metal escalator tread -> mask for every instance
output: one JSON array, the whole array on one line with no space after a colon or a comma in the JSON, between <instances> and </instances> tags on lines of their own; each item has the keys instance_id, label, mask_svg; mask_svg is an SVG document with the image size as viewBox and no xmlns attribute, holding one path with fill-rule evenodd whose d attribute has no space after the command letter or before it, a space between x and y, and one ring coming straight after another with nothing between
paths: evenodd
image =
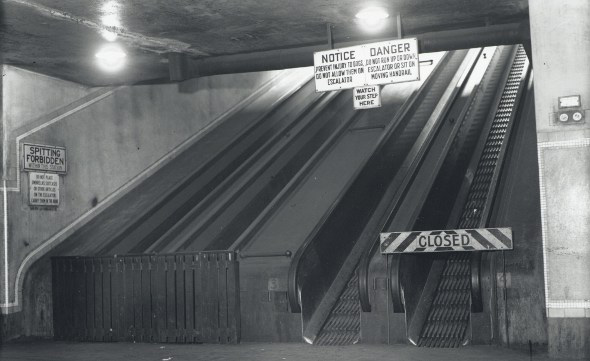
<instances>
[{"instance_id":1,"label":"metal escalator tread","mask_svg":"<svg viewBox=\"0 0 590 361\"><path fill-rule=\"evenodd\" d=\"M469 258L464 254L453 254L446 262L444 271L437 289L437 292L428 316L426 324L422 331L418 346L435 347L456 347L460 346L464 339L466 330L469 323L470 309L470 267Z\"/></svg>"},{"instance_id":2,"label":"metal escalator tread","mask_svg":"<svg viewBox=\"0 0 590 361\"><path fill-rule=\"evenodd\" d=\"M314 343L317 345L350 345L358 342L360 331L360 307L358 289L358 275L355 273L347 285L330 314L326 323Z\"/></svg>"},{"instance_id":3,"label":"metal escalator tread","mask_svg":"<svg viewBox=\"0 0 590 361\"><path fill-rule=\"evenodd\" d=\"M470 322L471 292L470 275L470 253L459 253L450 255L447 260L437 289L435 298L422 331L418 345L428 347L458 347L465 343L466 332ZM512 114L515 110L515 103L522 72L525 64L526 55L521 45L518 50L498 105L496 113L473 179L457 228L477 228L481 223L481 217L487 198L501 149Z\"/></svg>"}]
</instances>

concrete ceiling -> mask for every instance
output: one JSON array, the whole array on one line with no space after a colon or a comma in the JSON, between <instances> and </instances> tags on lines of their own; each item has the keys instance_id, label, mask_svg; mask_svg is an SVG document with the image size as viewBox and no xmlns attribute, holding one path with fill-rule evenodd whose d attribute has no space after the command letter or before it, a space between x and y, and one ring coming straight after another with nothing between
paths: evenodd
<instances>
[{"instance_id":1,"label":"concrete ceiling","mask_svg":"<svg viewBox=\"0 0 590 361\"><path fill-rule=\"evenodd\" d=\"M315 45L327 42L326 23L334 23L333 34L335 42L354 40L370 40L370 36L362 33L353 17L361 8L370 4L377 4L388 8L391 14L401 13L404 33L410 35L446 30L514 22L528 18L528 0L392 0L388 1L331 0L1 0L0 48L4 63L22 67L33 71L92 86L168 81L167 52L178 52L187 54L195 58ZM100 35L105 29L119 34L115 41L123 47L127 55L125 68L116 73L107 73L97 68L95 54L107 41ZM385 36L396 33L393 21L381 34L372 36Z\"/></svg>"}]
</instances>

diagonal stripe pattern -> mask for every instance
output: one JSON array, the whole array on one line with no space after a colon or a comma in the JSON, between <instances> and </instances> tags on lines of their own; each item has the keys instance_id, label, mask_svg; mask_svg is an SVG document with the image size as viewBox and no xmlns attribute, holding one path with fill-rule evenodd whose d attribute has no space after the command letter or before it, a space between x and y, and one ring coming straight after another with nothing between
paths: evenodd
<instances>
[{"instance_id":1,"label":"diagonal stripe pattern","mask_svg":"<svg viewBox=\"0 0 590 361\"><path fill-rule=\"evenodd\" d=\"M484 229L468 229L446 230L415 232L394 232L381 234L381 253L385 254L394 253L425 252L464 251L509 250L513 247L511 228L488 228Z\"/></svg>"}]
</instances>

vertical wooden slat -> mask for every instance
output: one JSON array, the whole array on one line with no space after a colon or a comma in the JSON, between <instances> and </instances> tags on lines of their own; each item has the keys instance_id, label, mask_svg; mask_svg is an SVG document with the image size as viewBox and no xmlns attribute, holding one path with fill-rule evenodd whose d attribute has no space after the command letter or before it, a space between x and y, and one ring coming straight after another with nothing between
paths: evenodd
<instances>
[{"instance_id":1,"label":"vertical wooden slat","mask_svg":"<svg viewBox=\"0 0 590 361\"><path fill-rule=\"evenodd\" d=\"M226 253L221 253L221 252L216 255L218 260L217 265L217 279L218 287L217 291L218 323L218 335L220 343L228 343L228 331L229 327L228 318L228 310L227 287L227 264Z\"/></svg>"},{"instance_id":2,"label":"vertical wooden slat","mask_svg":"<svg viewBox=\"0 0 590 361\"><path fill-rule=\"evenodd\" d=\"M134 307L135 299L134 277L136 272L134 266L134 257L124 257L124 272L125 296L125 300L122 312L124 316L124 326L122 339L128 341L133 341L134 339L133 335L135 327L135 311Z\"/></svg>"},{"instance_id":3,"label":"vertical wooden slat","mask_svg":"<svg viewBox=\"0 0 590 361\"><path fill-rule=\"evenodd\" d=\"M103 341L104 334L103 307L103 265L100 259L93 259L94 271L94 282L95 288L94 297L95 295L94 310L95 308L94 334L93 341Z\"/></svg>"},{"instance_id":4,"label":"vertical wooden slat","mask_svg":"<svg viewBox=\"0 0 590 361\"><path fill-rule=\"evenodd\" d=\"M176 275L176 265L174 256L163 256L164 261L166 266L165 277L166 305L166 323L165 342L176 342L176 285L175 279Z\"/></svg>"},{"instance_id":5,"label":"vertical wooden slat","mask_svg":"<svg viewBox=\"0 0 590 361\"><path fill-rule=\"evenodd\" d=\"M112 316L111 309L112 305L111 290L111 282L112 260L109 258L103 258L102 261L103 266L102 271L103 280L102 289L103 287L102 293L103 301L102 305L103 319L103 341L111 341L112 333L112 328L111 320Z\"/></svg>"},{"instance_id":6,"label":"vertical wooden slat","mask_svg":"<svg viewBox=\"0 0 590 361\"><path fill-rule=\"evenodd\" d=\"M218 263L215 254L209 253L207 255L207 262L206 277L204 281L204 288L203 292L205 299L205 318L204 323L206 330L205 341L212 343L219 343L219 338L218 329L219 331L218 314L219 316L217 297L218 299L218 280L217 276L218 268Z\"/></svg>"},{"instance_id":7,"label":"vertical wooden slat","mask_svg":"<svg viewBox=\"0 0 590 361\"><path fill-rule=\"evenodd\" d=\"M131 262L132 262L133 295L132 311L133 313L133 329L130 335L132 341L143 341L144 326L143 323L143 310L144 306L142 298L142 273L141 269L142 265L142 257L133 257Z\"/></svg>"},{"instance_id":8,"label":"vertical wooden slat","mask_svg":"<svg viewBox=\"0 0 590 361\"><path fill-rule=\"evenodd\" d=\"M117 331L117 341L123 341L126 339L128 326L127 323L127 319L125 311L126 302L127 298L127 287L125 275L126 275L125 257L119 257L118 260L118 268L117 272L118 284L119 284L118 289L119 294L118 298L117 311L118 318Z\"/></svg>"},{"instance_id":9,"label":"vertical wooden slat","mask_svg":"<svg viewBox=\"0 0 590 361\"><path fill-rule=\"evenodd\" d=\"M151 256L141 257L141 299L143 311L142 320L143 329L142 336L142 341L147 342L153 342L154 316L152 293L152 268L154 267Z\"/></svg>"},{"instance_id":10,"label":"vertical wooden slat","mask_svg":"<svg viewBox=\"0 0 590 361\"><path fill-rule=\"evenodd\" d=\"M231 252L228 252L226 273L227 279L227 291L228 313L229 327L228 334L231 339L227 342L236 343L240 342L240 317L239 290L239 269L235 253Z\"/></svg>"},{"instance_id":11,"label":"vertical wooden slat","mask_svg":"<svg viewBox=\"0 0 590 361\"><path fill-rule=\"evenodd\" d=\"M68 258L66 261L66 294L64 295L65 301L65 307L64 312L66 316L65 320L65 324L66 330L65 329L66 339L70 340L74 339L75 332L74 317L74 303L75 291L74 272L73 267L74 267L72 258Z\"/></svg>"},{"instance_id":12,"label":"vertical wooden slat","mask_svg":"<svg viewBox=\"0 0 590 361\"><path fill-rule=\"evenodd\" d=\"M92 259L88 258L85 258L84 261L86 271L85 274L87 287L86 308L86 323L87 327L85 337L85 341L91 341L94 339L95 325L95 287L94 283L95 279L94 272L94 267Z\"/></svg>"},{"instance_id":13,"label":"vertical wooden slat","mask_svg":"<svg viewBox=\"0 0 590 361\"><path fill-rule=\"evenodd\" d=\"M60 259L56 257L51 259L52 265L52 288L53 310L53 319L54 335L54 339L59 340L63 340L62 329L61 325L62 323L62 308L61 289L62 285L61 274L61 266Z\"/></svg>"},{"instance_id":14,"label":"vertical wooden slat","mask_svg":"<svg viewBox=\"0 0 590 361\"><path fill-rule=\"evenodd\" d=\"M81 338L82 341L88 341L88 331L89 327L87 314L89 313L88 308L89 300L88 302L89 292L89 288L92 286L87 282L88 278L87 274L89 271L88 266L87 268L86 258L80 258L80 264L82 276L81 279L84 284L83 291L83 298L81 302L81 306L83 310L81 317L82 317L84 328Z\"/></svg>"},{"instance_id":15,"label":"vertical wooden slat","mask_svg":"<svg viewBox=\"0 0 590 361\"><path fill-rule=\"evenodd\" d=\"M120 297L121 293L121 286L119 280L119 271L118 258L109 258L108 260L110 273L109 276L110 285L109 288L110 295L109 296L110 304L109 302L110 315L109 334L108 341L116 341L118 336L119 326L119 313L118 315Z\"/></svg>"},{"instance_id":16,"label":"vertical wooden slat","mask_svg":"<svg viewBox=\"0 0 590 361\"><path fill-rule=\"evenodd\" d=\"M73 265L73 282L74 286L73 295L73 303L72 307L73 315L73 323L72 327L74 332L73 339L79 341L83 340L83 336L85 331L86 326L84 320L85 308L84 310L85 302L85 282L83 270L82 259L78 258L72 259Z\"/></svg>"},{"instance_id":17,"label":"vertical wooden slat","mask_svg":"<svg viewBox=\"0 0 590 361\"><path fill-rule=\"evenodd\" d=\"M195 297L195 277L197 265L196 256L192 255L184 255L185 265L185 285L186 303L185 308L186 332L187 342L199 342L199 335L194 321L196 308Z\"/></svg>"},{"instance_id":18,"label":"vertical wooden slat","mask_svg":"<svg viewBox=\"0 0 590 361\"><path fill-rule=\"evenodd\" d=\"M206 342L206 332L204 323L205 315L204 290L203 280L206 275L206 257L202 254L197 254L195 261L194 286L194 296L195 307L194 309L195 315L194 319L196 332L199 336L200 342Z\"/></svg>"},{"instance_id":19,"label":"vertical wooden slat","mask_svg":"<svg viewBox=\"0 0 590 361\"><path fill-rule=\"evenodd\" d=\"M186 276L185 258L181 255L174 256L176 268L176 282L175 286L176 296L176 342L181 343L186 342Z\"/></svg>"},{"instance_id":20,"label":"vertical wooden slat","mask_svg":"<svg viewBox=\"0 0 590 361\"><path fill-rule=\"evenodd\" d=\"M127 320L128 322L127 316L125 310L126 310L127 292L126 275L127 269L126 271L125 257L120 257L118 260L118 271L117 273L119 281L119 293L117 309L118 318L117 337L117 341L122 341L126 340L127 334L128 325Z\"/></svg>"},{"instance_id":21,"label":"vertical wooden slat","mask_svg":"<svg viewBox=\"0 0 590 361\"><path fill-rule=\"evenodd\" d=\"M199 315L199 319L201 323L203 342L207 343L212 342L211 330L210 311L209 302L208 304L210 290L209 292L210 285L209 278L210 269L209 256L208 254L201 254L200 271L200 281L199 288L197 288L201 304L201 307Z\"/></svg>"},{"instance_id":22,"label":"vertical wooden slat","mask_svg":"<svg viewBox=\"0 0 590 361\"><path fill-rule=\"evenodd\" d=\"M154 305L155 322L154 331L158 342L166 342L166 268L165 257L159 256L154 259L156 259L156 266L154 270L152 270L152 299L155 300Z\"/></svg>"},{"instance_id":23,"label":"vertical wooden slat","mask_svg":"<svg viewBox=\"0 0 590 361\"><path fill-rule=\"evenodd\" d=\"M69 290L68 277L69 272L68 267L69 263L69 259L64 258L62 260L61 291L60 297L62 306L61 312L62 326L63 324L62 332L63 338L66 339L69 337L67 324L69 320L69 314L68 310L69 302L68 294Z\"/></svg>"}]
</instances>

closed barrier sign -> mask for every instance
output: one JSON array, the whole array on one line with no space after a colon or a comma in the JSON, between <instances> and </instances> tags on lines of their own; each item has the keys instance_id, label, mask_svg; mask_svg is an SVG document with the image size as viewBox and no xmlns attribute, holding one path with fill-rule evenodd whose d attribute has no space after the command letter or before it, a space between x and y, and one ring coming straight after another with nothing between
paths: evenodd
<instances>
[{"instance_id":1,"label":"closed barrier sign","mask_svg":"<svg viewBox=\"0 0 590 361\"><path fill-rule=\"evenodd\" d=\"M381 254L404 253L458 251L478 251L501 250L509 250L513 248L512 233L511 228L488 228L484 229L470 229L405 232L399 232L381 233Z\"/></svg>"},{"instance_id":2,"label":"closed barrier sign","mask_svg":"<svg viewBox=\"0 0 590 361\"><path fill-rule=\"evenodd\" d=\"M46 171L64 174L67 172L66 153L66 149L62 147L23 143L23 171Z\"/></svg>"}]
</instances>

